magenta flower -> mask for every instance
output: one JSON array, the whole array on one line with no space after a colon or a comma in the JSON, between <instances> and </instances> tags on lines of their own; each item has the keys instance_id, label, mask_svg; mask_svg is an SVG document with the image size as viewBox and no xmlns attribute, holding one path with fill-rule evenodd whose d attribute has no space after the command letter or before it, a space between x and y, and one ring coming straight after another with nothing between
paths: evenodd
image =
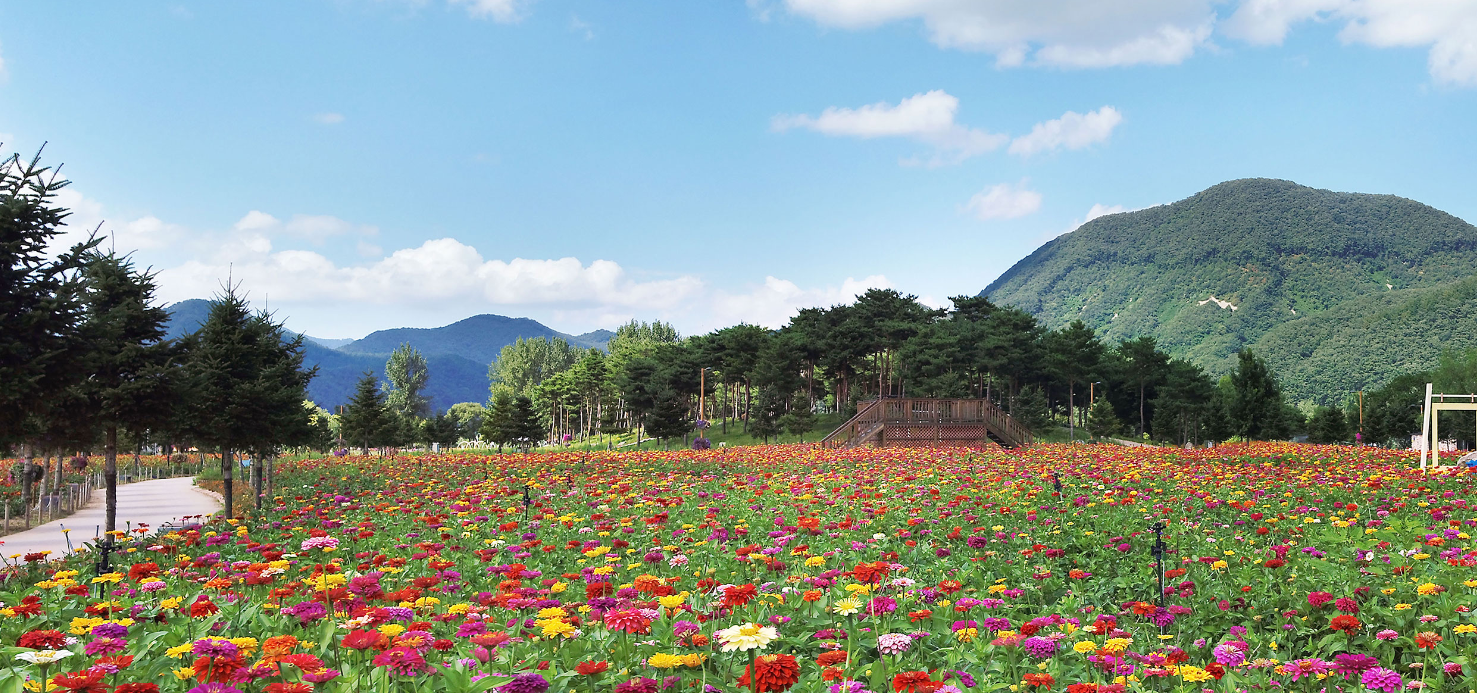
<instances>
[{"instance_id":1,"label":"magenta flower","mask_svg":"<svg viewBox=\"0 0 1477 693\"><path fill-rule=\"evenodd\" d=\"M1378 690L1387 693L1395 693L1402 689L1404 683L1400 675L1392 670L1380 667L1376 667L1365 671L1361 676L1361 682L1368 690Z\"/></svg>"}]
</instances>

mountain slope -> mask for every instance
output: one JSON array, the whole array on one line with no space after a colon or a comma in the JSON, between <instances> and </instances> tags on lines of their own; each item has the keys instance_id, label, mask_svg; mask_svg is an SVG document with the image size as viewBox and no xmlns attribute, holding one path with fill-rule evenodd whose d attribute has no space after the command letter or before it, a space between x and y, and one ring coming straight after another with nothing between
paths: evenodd
<instances>
[{"instance_id":1,"label":"mountain slope","mask_svg":"<svg viewBox=\"0 0 1477 693\"><path fill-rule=\"evenodd\" d=\"M1233 352L1267 338L1268 349L1294 335L1301 348L1337 352L1345 346L1317 341L1313 335L1353 329L1351 325L1334 326L1331 321L1354 318L1351 301L1388 295L1391 301L1410 300L1401 290L1432 289L1477 273L1477 227L1428 206L1396 196L1338 193L1267 178L1225 182L1179 202L1144 210L1101 217L1046 244L1006 272L982 292L998 303L1018 306L1037 315L1053 328L1080 318L1111 342L1153 334L1172 354L1192 360L1216 375L1229 371ZM1323 357L1316 364L1280 363L1279 372L1294 390L1322 400L1324 391L1339 389L1338 397L1355 386ZM1413 329L1415 316L1397 310L1401 324ZM1371 330L1399 329L1399 325L1364 324ZM1434 363L1434 356L1411 362L1424 367ZM1364 310L1387 307L1377 301L1362 305Z\"/></svg>"},{"instance_id":2,"label":"mountain slope","mask_svg":"<svg viewBox=\"0 0 1477 693\"><path fill-rule=\"evenodd\" d=\"M308 336L304 341L304 362L307 367L317 366L320 372L308 385L308 396L317 404L330 409L348 402L357 381L365 371L372 371L382 382L386 356L381 354L352 354L326 347ZM429 375L426 390L434 409L445 409L458 402L473 401L479 402L487 400L490 384L487 377L487 365L455 354L440 353L427 356ZM171 317L166 333L169 338L177 338L197 329L209 312L209 300L191 299L167 307Z\"/></svg>"},{"instance_id":3,"label":"mountain slope","mask_svg":"<svg viewBox=\"0 0 1477 693\"><path fill-rule=\"evenodd\" d=\"M428 356L435 354L453 354L478 362L489 364L496 359L502 348L518 339L561 338L577 346L588 348L604 348L613 334L604 330L577 336L565 335L528 318L513 318L489 314L474 316L439 328L400 328L377 331L363 338L337 348L347 353L372 354L388 354L403 343L408 343Z\"/></svg>"}]
</instances>

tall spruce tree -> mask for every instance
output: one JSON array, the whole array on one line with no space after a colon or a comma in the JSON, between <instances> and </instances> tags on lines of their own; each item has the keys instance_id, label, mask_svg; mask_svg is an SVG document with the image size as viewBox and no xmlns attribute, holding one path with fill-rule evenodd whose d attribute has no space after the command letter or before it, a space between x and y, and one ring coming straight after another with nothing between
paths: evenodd
<instances>
[{"instance_id":1,"label":"tall spruce tree","mask_svg":"<svg viewBox=\"0 0 1477 693\"><path fill-rule=\"evenodd\" d=\"M77 366L83 350L78 332L82 311L84 257L99 241L94 238L49 258L48 247L61 233L68 211L56 205L56 195L67 183L53 170L40 164L39 153L27 163L14 155L0 161L0 450L21 446L23 502L29 502L34 470L30 463L31 447L48 427L48 421L75 415L56 408L77 398L64 396L80 381L85 371Z\"/></svg>"},{"instance_id":2,"label":"tall spruce tree","mask_svg":"<svg viewBox=\"0 0 1477 693\"><path fill-rule=\"evenodd\" d=\"M430 412L429 400L424 393L429 375L427 361L423 354L408 343L404 343L392 352L385 366L385 376L387 381L386 404L395 414L407 419L417 419L426 417Z\"/></svg>"},{"instance_id":3,"label":"tall spruce tree","mask_svg":"<svg viewBox=\"0 0 1477 693\"><path fill-rule=\"evenodd\" d=\"M539 420L530 397L518 396L513 399L506 425L505 434L511 442L518 443L525 451L539 441L543 434L543 427Z\"/></svg>"},{"instance_id":4,"label":"tall spruce tree","mask_svg":"<svg viewBox=\"0 0 1477 693\"><path fill-rule=\"evenodd\" d=\"M1284 417L1282 399L1279 385L1265 363L1248 348L1237 352L1238 366L1230 375L1231 393L1227 407L1227 413L1232 432L1245 439L1267 438L1269 434L1283 433L1282 421Z\"/></svg>"},{"instance_id":5,"label":"tall spruce tree","mask_svg":"<svg viewBox=\"0 0 1477 693\"><path fill-rule=\"evenodd\" d=\"M497 450L500 455L504 447L512 442L511 434L512 430L510 423L514 404L514 398L510 390L505 388L501 388L496 390L486 409L486 414L483 418L480 427L480 437L489 443L497 446Z\"/></svg>"},{"instance_id":6,"label":"tall spruce tree","mask_svg":"<svg viewBox=\"0 0 1477 693\"><path fill-rule=\"evenodd\" d=\"M213 301L205 322L185 343L188 375L187 386L190 402L190 423L194 439L221 452L226 516L233 516L235 454L250 451L260 457L271 454L279 444L308 439L311 434L310 413L302 406L308 383L317 369L302 370L302 335L287 338L287 332L265 312L251 313L244 298L229 284Z\"/></svg>"},{"instance_id":7,"label":"tall spruce tree","mask_svg":"<svg viewBox=\"0 0 1477 693\"><path fill-rule=\"evenodd\" d=\"M93 417L104 432L105 529L110 532L116 529L118 430L123 427L136 438L168 425L175 400L176 368L173 359L174 343L165 339L168 312L153 304L155 287L153 274L136 272L130 260L110 252L90 254L85 270L87 284L82 334L86 347L83 363L89 377L78 386Z\"/></svg>"},{"instance_id":8,"label":"tall spruce tree","mask_svg":"<svg viewBox=\"0 0 1477 693\"><path fill-rule=\"evenodd\" d=\"M355 393L339 418L342 434L350 443L358 443L366 455L371 447L379 447L387 444L395 432L396 421L388 410L378 381L372 372L366 371L356 384Z\"/></svg>"}]
</instances>

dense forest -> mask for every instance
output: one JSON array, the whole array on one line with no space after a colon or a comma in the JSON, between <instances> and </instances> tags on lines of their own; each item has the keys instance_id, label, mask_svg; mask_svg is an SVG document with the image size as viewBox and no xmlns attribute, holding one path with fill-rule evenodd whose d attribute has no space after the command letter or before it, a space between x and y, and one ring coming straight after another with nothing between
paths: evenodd
<instances>
[{"instance_id":1,"label":"dense forest","mask_svg":"<svg viewBox=\"0 0 1477 693\"><path fill-rule=\"evenodd\" d=\"M998 303L1025 309L1053 329L1079 319L1111 342L1151 335L1171 355L1191 361L1217 378L1235 368L1237 351L1249 347L1266 357L1294 402L1341 403L1351 392L1378 387L1399 374L1434 368L1442 348L1476 347L1472 275L1477 272L1477 227L1423 204L1394 196L1329 192L1278 180L1250 179L1225 182L1176 203L1098 218L1046 244L1010 269L982 292Z\"/></svg>"}]
</instances>

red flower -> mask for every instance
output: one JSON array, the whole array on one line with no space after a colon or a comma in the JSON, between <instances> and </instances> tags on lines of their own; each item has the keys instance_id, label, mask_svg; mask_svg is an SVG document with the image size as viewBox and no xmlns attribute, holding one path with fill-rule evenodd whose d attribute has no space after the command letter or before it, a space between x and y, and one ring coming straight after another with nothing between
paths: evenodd
<instances>
[{"instance_id":1,"label":"red flower","mask_svg":"<svg viewBox=\"0 0 1477 693\"><path fill-rule=\"evenodd\" d=\"M757 596L758 592L756 586L752 584L746 584L728 587L724 592L721 605L728 608L745 605Z\"/></svg>"},{"instance_id":2,"label":"red flower","mask_svg":"<svg viewBox=\"0 0 1477 693\"><path fill-rule=\"evenodd\" d=\"M1341 614L1333 618L1330 625L1331 630L1341 631L1351 635L1362 627L1362 624L1355 616L1347 614Z\"/></svg>"},{"instance_id":3,"label":"red flower","mask_svg":"<svg viewBox=\"0 0 1477 693\"><path fill-rule=\"evenodd\" d=\"M1098 686L1094 683L1077 683L1067 686L1066 693L1096 693Z\"/></svg>"},{"instance_id":4,"label":"red flower","mask_svg":"<svg viewBox=\"0 0 1477 693\"><path fill-rule=\"evenodd\" d=\"M159 693L158 685L153 683L127 683L118 685L115 689L114 693Z\"/></svg>"},{"instance_id":5,"label":"red flower","mask_svg":"<svg viewBox=\"0 0 1477 693\"><path fill-rule=\"evenodd\" d=\"M1224 665L1217 662L1213 662L1205 665L1205 671L1211 674L1216 680L1220 680L1226 673Z\"/></svg>"},{"instance_id":6,"label":"red flower","mask_svg":"<svg viewBox=\"0 0 1477 693\"><path fill-rule=\"evenodd\" d=\"M1048 690L1056 682L1050 674L1033 672L1025 674L1023 678L1027 685Z\"/></svg>"},{"instance_id":7,"label":"red flower","mask_svg":"<svg viewBox=\"0 0 1477 693\"><path fill-rule=\"evenodd\" d=\"M59 675L55 679L55 683L63 690L76 693L107 693L108 687L103 681L105 674L102 670L88 670Z\"/></svg>"},{"instance_id":8,"label":"red flower","mask_svg":"<svg viewBox=\"0 0 1477 693\"><path fill-rule=\"evenodd\" d=\"M1443 637L1437 633L1428 631L1419 633L1415 636L1415 643L1419 649L1431 649L1436 647L1436 645L1443 641Z\"/></svg>"},{"instance_id":9,"label":"red flower","mask_svg":"<svg viewBox=\"0 0 1477 693\"><path fill-rule=\"evenodd\" d=\"M607 670L609 666L607 661L584 661L575 666L575 670L579 675L590 676L601 673Z\"/></svg>"},{"instance_id":10,"label":"red flower","mask_svg":"<svg viewBox=\"0 0 1477 693\"><path fill-rule=\"evenodd\" d=\"M357 650L363 650L371 648L377 648L385 637L380 633L376 631L353 630L342 639L341 645L347 648Z\"/></svg>"},{"instance_id":11,"label":"red flower","mask_svg":"<svg viewBox=\"0 0 1477 693\"><path fill-rule=\"evenodd\" d=\"M189 606L189 614L191 618L198 618L213 615L219 612L219 607L203 595Z\"/></svg>"},{"instance_id":12,"label":"red flower","mask_svg":"<svg viewBox=\"0 0 1477 693\"><path fill-rule=\"evenodd\" d=\"M139 581L148 578L154 577L160 574L160 567L155 562L144 562L146 563L135 564L129 569L128 574L129 579Z\"/></svg>"},{"instance_id":13,"label":"red flower","mask_svg":"<svg viewBox=\"0 0 1477 693\"><path fill-rule=\"evenodd\" d=\"M312 693L314 687L310 684L304 683L287 683L280 682L267 685L264 689L264 693Z\"/></svg>"},{"instance_id":14,"label":"red flower","mask_svg":"<svg viewBox=\"0 0 1477 693\"><path fill-rule=\"evenodd\" d=\"M932 681L926 671L912 671L896 674L892 683L894 693L925 693L932 690L936 687L936 682Z\"/></svg>"},{"instance_id":15,"label":"red flower","mask_svg":"<svg viewBox=\"0 0 1477 693\"><path fill-rule=\"evenodd\" d=\"M34 630L23 634L16 643L20 647L35 649L59 649L65 646L65 635L56 630Z\"/></svg>"},{"instance_id":16,"label":"red flower","mask_svg":"<svg viewBox=\"0 0 1477 693\"><path fill-rule=\"evenodd\" d=\"M762 693L768 691L786 691L797 682L799 677L799 666L794 656L787 654L773 654L756 657L755 667L757 686L756 690ZM738 681L744 688L751 688L748 667Z\"/></svg>"}]
</instances>

